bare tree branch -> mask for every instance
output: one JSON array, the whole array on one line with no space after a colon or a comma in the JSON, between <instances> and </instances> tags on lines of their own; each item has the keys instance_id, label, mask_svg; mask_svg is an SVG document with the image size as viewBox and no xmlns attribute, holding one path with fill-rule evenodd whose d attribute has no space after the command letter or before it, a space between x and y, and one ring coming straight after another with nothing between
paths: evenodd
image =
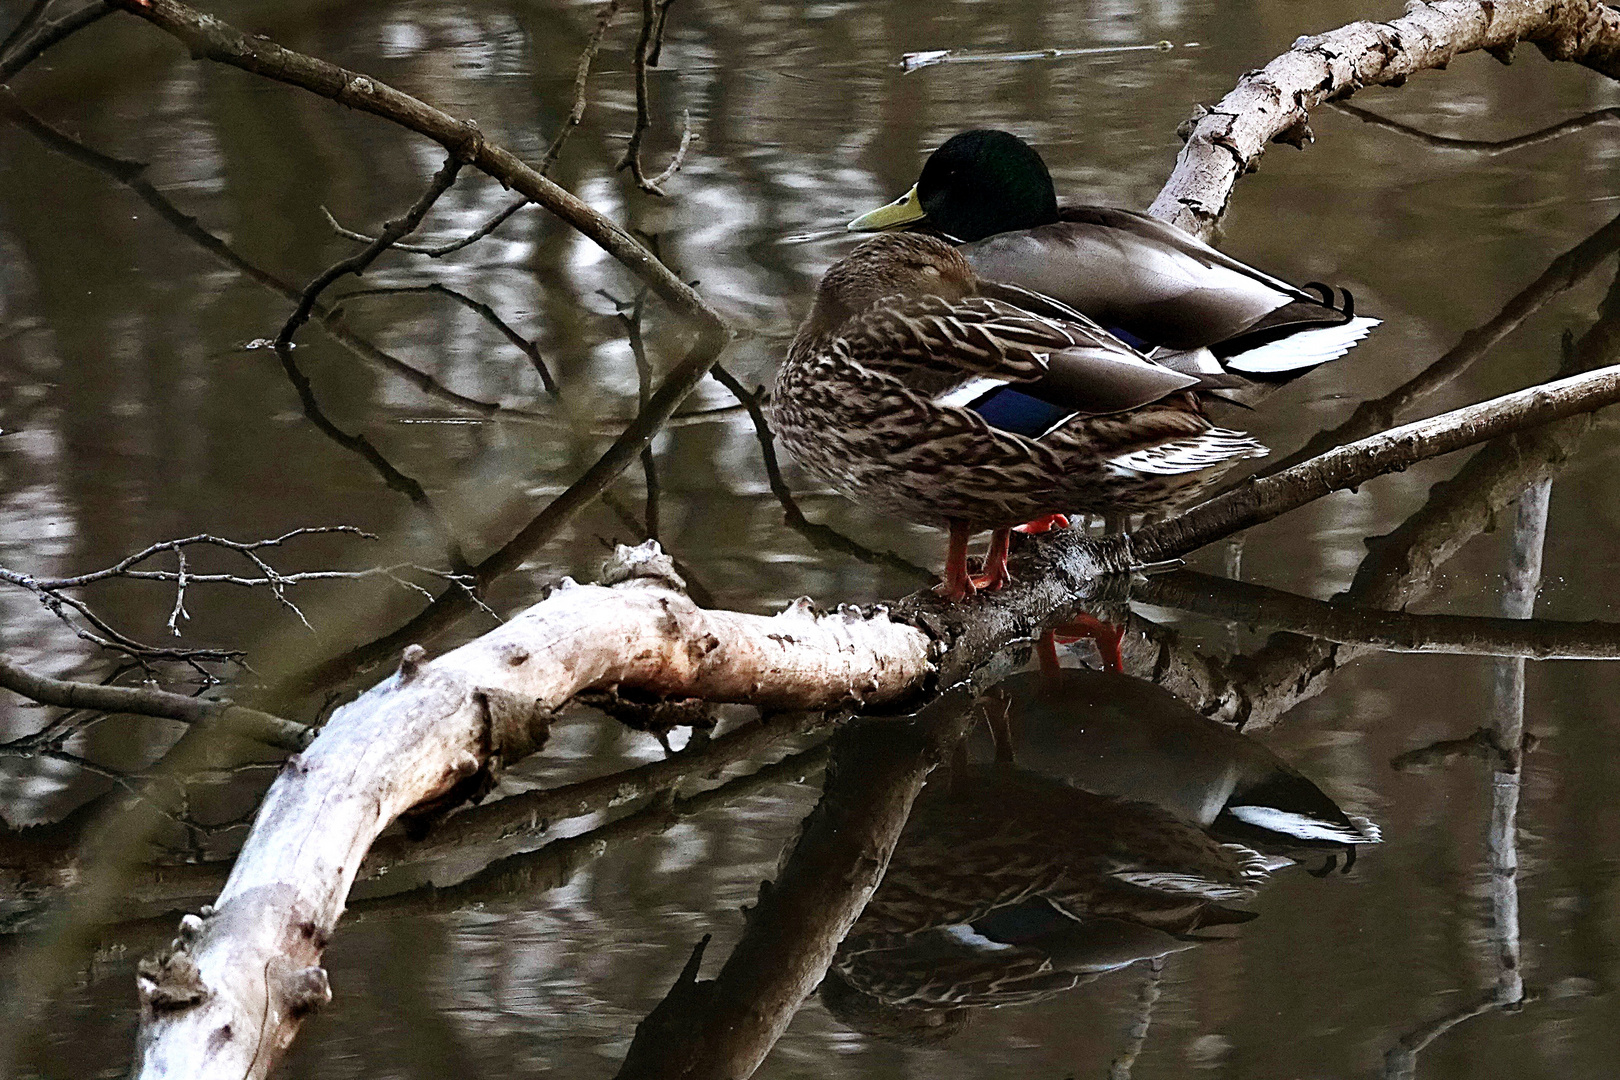
<instances>
[{"instance_id":1,"label":"bare tree branch","mask_svg":"<svg viewBox=\"0 0 1620 1080\"><path fill-rule=\"evenodd\" d=\"M34 25L32 32L16 41L9 54L0 59L0 84L6 83L48 49L79 30L92 24L111 12L114 8L105 0L91 0L87 4L58 18ZM20 31L29 24L32 13L16 29ZM37 5L35 11L42 10L43 5ZM0 54L4 54L4 49L0 47Z\"/></svg>"},{"instance_id":2,"label":"bare tree branch","mask_svg":"<svg viewBox=\"0 0 1620 1080\"><path fill-rule=\"evenodd\" d=\"M607 0L599 14L597 24L578 62L575 81L573 105L564 123L556 134L538 168L540 175L548 175L568 138L581 122L587 105L586 88L590 69L618 7L619 0ZM418 245L396 242L395 249L437 258L465 248L489 235L514 214L531 203L527 196L519 196L466 236L440 245ZM326 208L321 207L323 214L334 231L349 239L370 244L375 238L346 228L337 222Z\"/></svg>"},{"instance_id":3,"label":"bare tree branch","mask_svg":"<svg viewBox=\"0 0 1620 1080\"><path fill-rule=\"evenodd\" d=\"M465 236L439 245L413 244L400 242L393 245L395 249L409 253L425 255L432 258L438 258L470 246L491 234L501 225L518 211L531 203L527 196L519 196ZM372 243L378 238L348 228L339 223L327 207L321 205L320 209L328 224L339 236L359 242Z\"/></svg>"},{"instance_id":4,"label":"bare tree branch","mask_svg":"<svg viewBox=\"0 0 1620 1080\"><path fill-rule=\"evenodd\" d=\"M709 334L724 334L724 322L701 297L623 229L501 147L486 140L474 123L461 121L370 76L351 72L325 61L287 49L263 37L248 36L217 17L205 15L179 0L112 0L118 6L180 39L194 57L206 58L306 90L356 110L378 116L437 141L459 161L473 166L546 208L603 248L682 315L692 319Z\"/></svg>"},{"instance_id":5,"label":"bare tree branch","mask_svg":"<svg viewBox=\"0 0 1620 1080\"><path fill-rule=\"evenodd\" d=\"M109 157L86 146L38 119L18 104L9 89L0 86L0 113L54 150L108 176L130 190L174 228L224 264L266 288L296 302L303 290L254 264L229 245L200 226L196 219L180 210L145 179L146 164ZM443 386L427 374L397 358L347 328L337 309L318 302L311 313L321 321L324 331L357 356L409 382L422 393L483 416L501 415L535 419L541 415L468 397Z\"/></svg>"},{"instance_id":6,"label":"bare tree branch","mask_svg":"<svg viewBox=\"0 0 1620 1080\"><path fill-rule=\"evenodd\" d=\"M1612 77L1620 77L1620 11L1595 0L1440 0L1412 5L1405 16L1388 23L1354 22L1325 34L1300 37L1291 49L1259 70L1249 72L1211 111L1199 107L1173 173L1148 212L1195 235L1207 236L1223 212L1238 177L1255 168L1271 141L1280 141L1301 147L1315 138L1309 127L1309 110L1372 85L1399 85L1418 71L1444 67L1460 54L1482 49L1505 55L1519 41L1531 41L1551 59L1575 61Z\"/></svg>"},{"instance_id":7,"label":"bare tree branch","mask_svg":"<svg viewBox=\"0 0 1620 1080\"><path fill-rule=\"evenodd\" d=\"M207 700L147 687L136 688L59 680L41 675L0 656L0 686L36 701L57 707L160 717L192 724L215 723L225 732L293 752L308 746L312 731L299 723L221 700Z\"/></svg>"},{"instance_id":8,"label":"bare tree branch","mask_svg":"<svg viewBox=\"0 0 1620 1080\"><path fill-rule=\"evenodd\" d=\"M667 561L650 542L644 549L625 549L607 574L613 587L565 587L503 626L429 663L420 646L404 654L398 673L334 714L309 749L288 765L266 796L253 830L208 920L189 920L178 949L141 970L143 1028L138 1055L148 1075L262 1077L290 1041L304 1015L330 996L319 961L358 868L358 859L387 824L409 808L458 802L487 787L488 773L539 748L548 734L551 712L581 690L603 686L797 709L837 707L845 701L892 702L912 692L930 668L926 635L912 628L855 612L817 617L798 607L776 618L699 610L683 595ZM236 1033L227 1041L209 1038L224 1022Z\"/></svg>"}]
</instances>

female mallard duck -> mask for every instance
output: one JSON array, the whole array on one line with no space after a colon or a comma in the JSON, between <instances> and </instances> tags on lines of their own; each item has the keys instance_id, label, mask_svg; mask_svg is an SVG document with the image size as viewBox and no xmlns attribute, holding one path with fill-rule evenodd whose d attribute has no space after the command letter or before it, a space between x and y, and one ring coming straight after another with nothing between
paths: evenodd
<instances>
[{"instance_id":1,"label":"female mallard duck","mask_svg":"<svg viewBox=\"0 0 1620 1080\"><path fill-rule=\"evenodd\" d=\"M1007 132L975 129L952 137L929 157L915 186L899 199L850 222L851 230L868 231L904 227L929 229L956 242L977 274L1047 295L1090 316L1139 347L1165 350L1157 359L1186 371L1236 371L1250 377L1289 377L1342 355L1379 323L1375 319L1355 317L1351 295L1314 282L1301 289L1225 255L1175 227L1143 214L1117 208L1058 205L1048 168L1034 148Z\"/></svg>"},{"instance_id":2,"label":"female mallard duck","mask_svg":"<svg viewBox=\"0 0 1620 1080\"><path fill-rule=\"evenodd\" d=\"M1186 374L1155 363L1078 312L1024 290L979 278L958 250L932 236L899 232L874 238L829 269L780 372L772 401L774 431L802 466L846 495L916 521L950 528L945 591L953 600L1009 581L1006 560L1011 527L1049 515L1077 512L1114 514L1159 511L1195 496L1241 459L1265 455L1266 449L1244 433L1217 428L1206 419L1196 390L1233 385L1232 376ZM981 527L995 530L982 576L970 580L965 563L968 538Z\"/></svg>"},{"instance_id":3,"label":"female mallard duck","mask_svg":"<svg viewBox=\"0 0 1620 1080\"><path fill-rule=\"evenodd\" d=\"M954 767L951 779L929 783L917 800L877 890L837 953L821 995L831 1011L863 1030L927 1039L945 1037L961 1026L958 1010L1031 1003L1144 959L1184 950L1210 938L1199 931L1249 921L1255 914L1223 905L1250 898L1265 876L1259 856L1245 848L1213 839L1193 823L1152 805L1099 796L1006 764Z\"/></svg>"}]
</instances>

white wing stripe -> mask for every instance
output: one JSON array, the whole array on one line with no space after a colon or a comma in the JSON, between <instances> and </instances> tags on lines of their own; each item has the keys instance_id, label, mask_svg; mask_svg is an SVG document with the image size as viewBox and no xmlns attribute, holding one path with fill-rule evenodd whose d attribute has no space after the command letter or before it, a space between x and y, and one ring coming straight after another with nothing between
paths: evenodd
<instances>
[{"instance_id":1,"label":"white wing stripe","mask_svg":"<svg viewBox=\"0 0 1620 1080\"><path fill-rule=\"evenodd\" d=\"M970 379L935 397L933 401L936 405L966 407L978 398L994 389L1009 385L1008 381L981 376Z\"/></svg>"}]
</instances>

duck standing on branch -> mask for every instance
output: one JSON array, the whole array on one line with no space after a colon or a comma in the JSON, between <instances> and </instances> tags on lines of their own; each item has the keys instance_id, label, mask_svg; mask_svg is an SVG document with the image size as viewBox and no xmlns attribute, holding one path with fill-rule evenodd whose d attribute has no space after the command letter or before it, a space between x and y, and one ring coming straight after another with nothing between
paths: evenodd
<instances>
[{"instance_id":1,"label":"duck standing on branch","mask_svg":"<svg viewBox=\"0 0 1620 1080\"><path fill-rule=\"evenodd\" d=\"M1007 584L1010 531L1021 523L1074 512L1121 514L1161 511L1194 497L1241 459L1267 454L1266 448L1242 432L1217 428L1204 416L1200 392L1235 385L1232 375L1185 373L1157 363L1077 311L1024 289L981 279L958 249L933 236L896 232L875 238L827 270L810 314L792 343L772 397L773 427L788 450L809 472L854 499L914 521L947 527L951 537L943 592L953 600ZM983 574L970 578L965 552L973 531L994 530Z\"/></svg>"},{"instance_id":2,"label":"duck standing on branch","mask_svg":"<svg viewBox=\"0 0 1620 1080\"><path fill-rule=\"evenodd\" d=\"M913 188L900 198L849 223L851 231L924 230L954 242L980 277L1015 285L1050 297L1089 316L1166 365L1193 373L1235 372L1254 379L1285 380L1344 354L1379 322L1356 315L1351 293L1316 282L1299 288L1226 255L1173 226L1138 212L1108 207L1059 205L1046 163L1032 147L1009 132L974 129L952 137L930 156Z\"/></svg>"}]
</instances>

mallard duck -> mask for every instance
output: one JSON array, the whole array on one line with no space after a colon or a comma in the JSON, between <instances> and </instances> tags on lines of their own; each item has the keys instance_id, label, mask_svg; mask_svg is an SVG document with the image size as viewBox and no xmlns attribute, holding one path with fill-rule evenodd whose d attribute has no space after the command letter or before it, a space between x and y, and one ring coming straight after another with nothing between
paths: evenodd
<instances>
[{"instance_id":1,"label":"mallard duck","mask_svg":"<svg viewBox=\"0 0 1620 1080\"><path fill-rule=\"evenodd\" d=\"M1130 210L1091 206L1059 206L1046 163L1032 147L1011 133L975 129L953 136L930 156L913 188L894 202L855 219L848 228L859 231L922 227L960 244L962 253L980 276L1033 290L1081 311L1140 348L1163 350L1156 359L1190 372L1230 371L1254 378L1290 377L1344 354L1379 322L1355 315L1351 294L1316 282L1300 288L1228 256L1169 224Z\"/></svg>"},{"instance_id":2,"label":"mallard duck","mask_svg":"<svg viewBox=\"0 0 1620 1080\"><path fill-rule=\"evenodd\" d=\"M1085 316L1043 296L977 276L959 250L930 235L895 233L878 236L829 268L780 372L772 398L773 428L785 446L807 471L857 500L909 519L950 529L945 591L953 600L1009 581L1006 562L1011 527L1049 515L1076 512L1111 514L1160 511L1195 496L1240 460L1267 454L1266 448L1242 432L1215 427L1205 416L1198 391L1231 386L1232 376L1187 374L1156 363ZM970 580L965 561L969 536L982 527L995 530L983 575Z\"/></svg>"},{"instance_id":3,"label":"mallard duck","mask_svg":"<svg viewBox=\"0 0 1620 1080\"><path fill-rule=\"evenodd\" d=\"M919 1038L947 1036L961 1024L955 1010L1035 1002L1143 959L1168 955L1211 938L1197 932L1250 920L1255 914L1222 905L1250 898L1266 875L1257 853L1215 840L1194 824L1155 806L1092 794L1029 771L1004 765L955 767L949 780L931 782L918 799L879 887L838 951L821 996L831 1011L862 1029Z\"/></svg>"},{"instance_id":4,"label":"mallard duck","mask_svg":"<svg viewBox=\"0 0 1620 1080\"><path fill-rule=\"evenodd\" d=\"M1242 844L1269 855L1294 856L1309 852L1343 853L1347 872L1360 845L1380 842L1380 830L1367 819L1346 813L1317 785L1257 741L1203 715L1160 686L1138 678L1084 668L1065 668L1055 671L1020 673L1000 682L985 698L995 728L1000 721L1007 754L1040 772L1097 794L1151 803L1200 825L1221 839Z\"/></svg>"}]
</instances>

